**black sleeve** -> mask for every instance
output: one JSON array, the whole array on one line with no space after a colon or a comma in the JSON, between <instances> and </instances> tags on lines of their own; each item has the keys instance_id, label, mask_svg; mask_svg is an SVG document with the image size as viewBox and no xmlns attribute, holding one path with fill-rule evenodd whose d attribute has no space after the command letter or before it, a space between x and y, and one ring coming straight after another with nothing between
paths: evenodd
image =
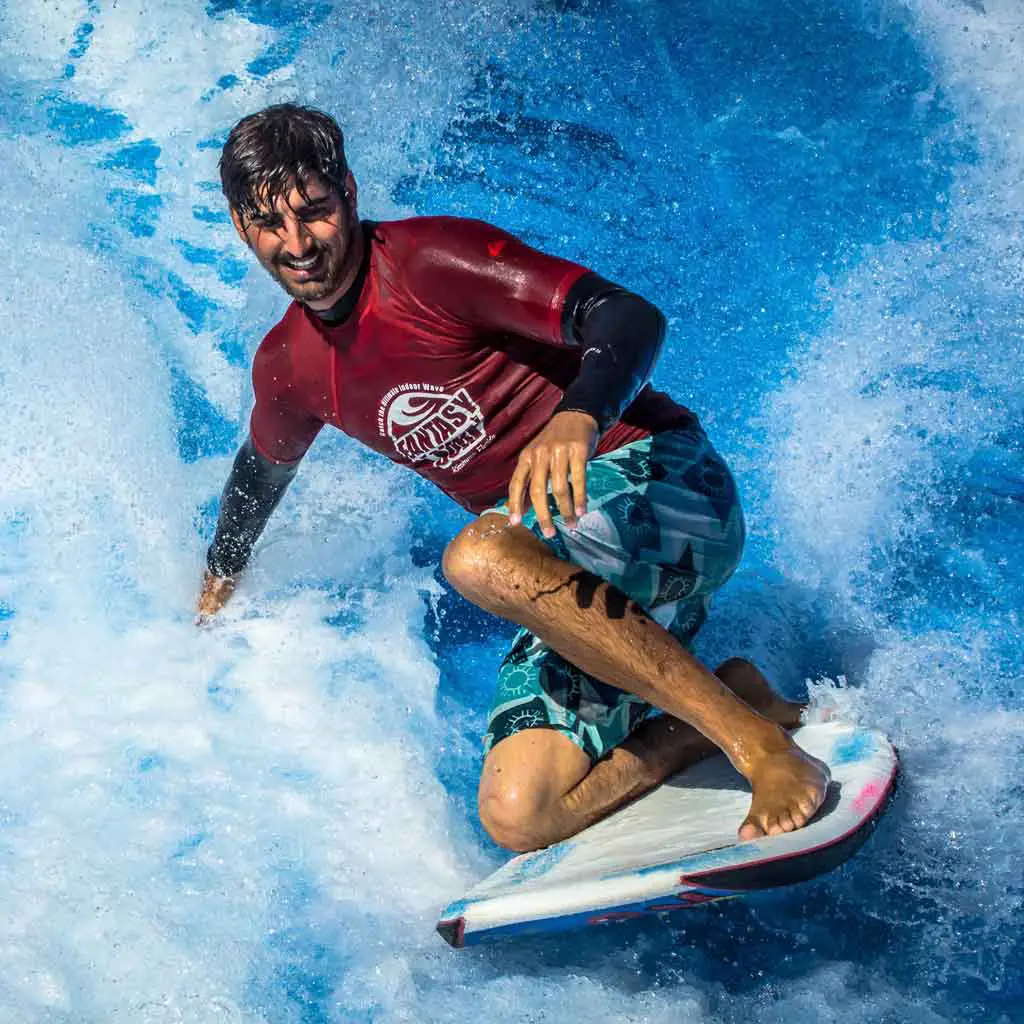
<instances>
[{"instance_id":1,"label":"black sleeve","mask_svg":"<svg viewBox=\"0 0 1024 1024\"><path fill-rule=\"evenodd\" d=\"M555 412L574 411L587 413L595 419L602 431L618 419L648 381L660 352L665 332L665 319L655 305L589 271L579 278L570 289L562 312L562 332L566 343L583 351L579 374L566 391Z\"/></svg>"},{"instance_id":2,"label":"black sleeve","mask_svg":"<svg viewBox=\"0 0 1024 1024\"><path fill-rule=\"evenodd\" d=\"M247 564L253 547L266 525L267 521L294 477L299 463L278 464L264 457L256 450L250 437L241 447L235 459L221 498L220 510L214 540L207 552L207 567L212 574L224 577L237 575Z\"/></svg>"}]
</instances>

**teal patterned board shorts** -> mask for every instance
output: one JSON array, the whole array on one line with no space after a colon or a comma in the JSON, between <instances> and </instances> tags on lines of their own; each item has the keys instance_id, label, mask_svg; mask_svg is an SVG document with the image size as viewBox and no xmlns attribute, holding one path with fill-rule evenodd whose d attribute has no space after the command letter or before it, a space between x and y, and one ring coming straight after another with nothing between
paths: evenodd
<instances>
[{"instance_id":1,"label":"teal patterned board shorts","mask_svg":"<svg viewBox=\"0 0 1024 1024\"><path fill-rule=\"evenodd\" d=\"M729 579L740 560L745 536L744 519L731 473L700 428L695 426L655 434L589 461L587 476L588 510L574 531L566 527L550 498L557 536L544 539L532 509L523 521L557 556L604 578L627 595L688 648L706 618L713 594ZM551 728L565 734L595 762L624 740L653 709L639 698L596 679L572 665L528 631L520 630L501 666L484 744L487 752L499 741L528 728ZM489 511L507 514L507 505Z\"/></svg>"}]
</instances>

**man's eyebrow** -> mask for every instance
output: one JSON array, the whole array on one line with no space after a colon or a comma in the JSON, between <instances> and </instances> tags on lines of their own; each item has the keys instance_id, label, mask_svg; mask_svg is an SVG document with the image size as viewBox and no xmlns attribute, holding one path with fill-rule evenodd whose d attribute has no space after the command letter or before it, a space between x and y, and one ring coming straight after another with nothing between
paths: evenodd
<instances>
[{"instance_id":1,"label":"man's eyebrow","mask_svg":"<svg viewBox=\"0 0 1024 1024\"><path fill-rule=\"evenodd\" d=\"M298 213L309 210L315 210L331 204L335 194L329 191L321 195L315 196L301 197L301 202L292 208L294 212ZM253 221L269 221L279 217L281 213L274 207L261 206L253 209L248 218Z\"/></svg>"}]
</instances>

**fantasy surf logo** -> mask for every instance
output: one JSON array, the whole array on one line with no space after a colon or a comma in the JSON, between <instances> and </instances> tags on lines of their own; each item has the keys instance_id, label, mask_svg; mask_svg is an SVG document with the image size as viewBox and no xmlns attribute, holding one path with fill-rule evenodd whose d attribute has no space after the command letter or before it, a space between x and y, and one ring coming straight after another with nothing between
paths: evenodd
<instances>
[{"instance_id":1,"label":"fantasy surf logo","mask_svg":"<svg viewBox=\"0 0 1024 1024\"><path fill-rule=\"evenodd\" d=\"M381 435L389 438L400 455L411 464L427 461L442 469L460 470L472 455L487 445L492 439L485 431L483 413L464 387L451 394L432 384L407 384L392 389L382 399L378 416L378 427Z\"/></svg>"}]
</instances>

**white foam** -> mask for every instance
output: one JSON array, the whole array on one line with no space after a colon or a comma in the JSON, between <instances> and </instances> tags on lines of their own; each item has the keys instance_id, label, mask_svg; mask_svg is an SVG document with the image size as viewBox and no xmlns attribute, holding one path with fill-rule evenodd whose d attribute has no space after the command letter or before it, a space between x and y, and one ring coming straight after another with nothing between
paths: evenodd
<instances>
[{"instance_id":1,"label":"white foam","mask_svg":"<svg viewBox=\"0 0 1024 1024\"><path fill-rule=\"evenodd\" d=\"M392 213L391 185L424 165L467 85L528 5L338 5L304 33L298 63L264 79L243 70L276 37L232 12L212 19L199 4L27 2L3 6L4 69L34 95L59 86L66 97L121 112L131 126L125 139L68 149L43 136L0 142L0 203L9 244L0 250L6 335L0 353L5 465L0 481L0 598L15 612L0 657L0 965L0 1021L282 1022L301 1017L294 975L335 989L318 997L329 1020L546 1020L561 1016L655 1023L691 1019L940 1020L918 998L846 964L826 965L777 992L737 997L714 980L691 930L682 949L636 935L611 957L539 970L536 958L454 959L431 932L435 911L492 863L436 779L435 758L450 750L434 710L438 668L421 635L422 593L434 583L407 555L409 521L423 510L397 472L322 441L274 520L257 562L219 628L197 633L190 619L204 546L193 513L221 487L228 457L180 464L170 367L180 368L215 406L241 425L248 379L218 348L223 325L236 324L255 341L284 303L259 274L233 288L179 253L177 240L240 257L230 226L193 219L192 205L216 205L215 150L196 146L262 103L302 95L342 116L368 214ZM964 53L956 32L996 24L967 7L920 1L914 9L970 124L990 132L983 167L960 174L946 243L879 247L850 278L829 283L835 313L776 407L792 431L774 456L781 561L795 579L823 583L870 625L879 626L884 587L861 591L850 569L888 546L921 537L931 520L927 498L957 445L974 443L980 398L993 401L1014 364L1014 350L979 361L980 386L959 395L942 386L884 380L907 368L956 369L970 344L958 347L960 319L938 303L960 293L963 273L989 311L1013 313L1018 83L1011 47L994 32L986 49ZM920 890L942 908L940 943L920 935L920 951L952 964L961 956L943 893L949 866L1011 872L996 816L1021 723L997 711L961 725L965 694L983 683L984 645L934 668L959 635L906 636L878 628L879 651L850 689L854 711L892 731L906 752L913 812L922 822L910 848L928 870ZM136 260L150 260L162 282L173 272L214 305L214 323L193 331L169 294L141 287ZM104 195L117 185L164 200L152 236L136 237L110 220ZM101 164L119 144L149 138L161 147L155 184L133 183ZM993 922L971 973L994 981L1013 908L978 893ZM984 781L970 849L947 847L946 807L962 815L976 804L958 785L963 769ZM95 28L70 80L60 79L76 32L87 17ZM737 629L767 629L774 610L769 600ZM985 2L1009 39L1013 5ZM858 897L858 905L882 916L884 900ZM655 985L643 958L667 964ZM791 664L780 640L773 655L780 670ZM241 79L234 89L213 88L227 72ZM986 411L1006 423L1008 403Z\"/></svg>"},{"instance_id":2,"label":"white foam","mask_svg":"<svg viewBox=\"0 0 1024 1024\"><path fill-rule=\"evenodd\" d=\"M1 144L0 204L15 244L3 247L4 319L10 326L0 366L7 463L0 486L5 573L3 597L14 614L3 656L0 776L4 779L0 863L8 909L0 922L1 1004L18 1020L259 1020L246 994L296 891L308 890L306 920L350 920L362 943L379 929L432 945L435 909L468 881L475 853L432 770L439 732L433 708L437 670L420 632L421 593L435 584L409 561L406 538L414 500L388 472L342 454L330 472L312 458L268 538L265 559L219 628L200 634L191 622L204 542L194 529L195 507L218 491L227 468L224 458L189 468L179 462L169 363L178 362L219 406L237 417L245 400L247 368L229 366L215 350L215 336L188 332L171 296L145 293L124 269L141 256L180 276L214 304L244 305L245 291L226 289L176 255L173 239L237 249L229 228L203 226L190 215L198 186L212 177L213 156L195 144L281 88L281 76L204 107L197 99L218 75L244 66L267 43L269 33L237 18L210 19L192 4L155 8L124 3L94 12L95 31L68 87L75 99L122 111L133 124L128 140L89 143L76 152L32 138ZM137 239L111 221L103 199L113 177L95 166L122 142L149 137L162 148L154 192L164 200L154 235ZM267 285L249 315L254 338L282 299ZM50 8L52 39L71 34L81 7ZM21 40L36 45L32 4L7 19ZM337 612L354 616L346 633L325 622ZM91 224L111 243L107 252L94 249ZM306 589L281 590L297 571ZM39 46L37 63L56 54Z\"/></svg>"},{"instance_id":3,"label":"white foam","mask_svg":"<svg viewBox=\"0 0 1024 1024\"><path fill-rule=\"evenodd\" d=\"M1013 805L1022 756L1020 714L998 708L1000 688L1008 686L998 656L1012 622L988 610L971 611L990 587L998 593L1006 559L971 537L979 519L951 512L976 483L970 471L975 459L1000 452L1007 436L1019 435L1024 278L1021 98L1024 93L1024 13L1016 3L959 4L923 0L908 4L923 42L941 68L941 83L978 158L955 169L942 231L935 239L886 243L866 250L854 270L820 285L828 321L794 362L795 377L769 398L769 436L777 439L771 454L773 539L779 570L867 639L846 689L817 688L817 697L886 730L902 752L906 809L899 849L905 865L869 909L905 935L904 956L937 982L973 977L994 991L1003 985L1021 899L1014 838L1005 829L1005 809ZM907 904L929 907L927 934L911 934L900 918ZM927 609L949 627L921 630ZM942 568L957 585L943 589Z\"/></svg>"},{"instance_id":4,"label":"white foam","mask_svg":"<svg viewBox=\"0 0 1024 1024\"><path fill-rule=\"evenodd\" d=\"M0 49L9 72L20 78L50 80L59 78L73 43L76 27L84 22L88 9L87 0L55 0L45 4L7 4L0 8Z\"/></svg>"}]
</instances>

